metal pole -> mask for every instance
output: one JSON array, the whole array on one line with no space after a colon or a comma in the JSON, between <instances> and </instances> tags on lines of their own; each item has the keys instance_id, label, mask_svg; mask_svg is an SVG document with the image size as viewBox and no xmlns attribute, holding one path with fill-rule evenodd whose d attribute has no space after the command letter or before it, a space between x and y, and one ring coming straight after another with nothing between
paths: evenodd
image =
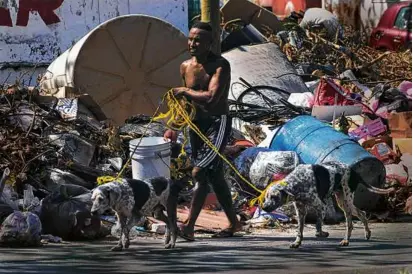
<instances>
[{"instance_id":1,"label":"metal pole","mask_svg":"<svg viewBox=\"0 0 413 274\"><path fill-rule=\"evenodd\" d=\"M210 23L213 31L212 33L213 37L213 43L211 49L212 52L218 55L222 54L221 53L220 40L220 31L221 33L220 24L220 17L219 0L201 0L201 21L204 22Z\"/></svg>"}]
</instances>

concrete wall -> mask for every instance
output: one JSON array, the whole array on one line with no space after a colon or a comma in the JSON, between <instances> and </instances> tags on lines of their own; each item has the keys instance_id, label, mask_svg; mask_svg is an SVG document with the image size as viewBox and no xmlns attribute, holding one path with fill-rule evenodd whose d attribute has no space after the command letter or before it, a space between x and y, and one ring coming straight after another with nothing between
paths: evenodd
<instances>
[{"instance_id":1,"label":"concrete wall","mask_svg":"<svg viewBox=\"0 0 413 274\"><path fill-rule=\"evenodd\" d=\"M143 14L157 17L170 23L186 34L188 33L188 7L187 0L0 0L0 86L5 82L11 83L18 79L28 85L35 85L37 75L43 72L52 61L97 25L117 16L128 14Z\"/></svg>"}]
</instances>

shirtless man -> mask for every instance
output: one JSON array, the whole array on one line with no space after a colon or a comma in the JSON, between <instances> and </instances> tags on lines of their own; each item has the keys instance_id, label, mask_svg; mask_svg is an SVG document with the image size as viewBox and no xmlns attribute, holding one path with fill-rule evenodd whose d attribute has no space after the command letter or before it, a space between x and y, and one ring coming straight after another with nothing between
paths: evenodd
<instances>
[{"instance_id":1,"label":"shirtless man","mask_svg":"<svg viewBox=\"0 0 413 274\"><path fill-rule=\"evenodd\" d=\"M226 145L231 131L232 120L228 115L229 109L227 100L230 83L230 63L222 57L214 54L210 50L212 42L212 29L209 24L201 22L194 25L189 32L188 43L188 49L192 58L182 63L180 69L185 87L178 87L173 89L174 95L178 98L184 96L193 103L196 109L196 115L193 121L206 137L222 152ZM186 225L181 232L181 237L190 241L194 241L194 226L202 208L209 190L208 183L212 185L214 191L230 222L229 227L213 235L213 237L231 237L238 228L238 222L232 202L230 190L224 178L223 163L219 156L206 145L191 129L189 135L191 144L193 165L192 176L196 184L189 217ZM177 133L168 129L163 136L175 143Z\"/></svg>"}]
</instances>

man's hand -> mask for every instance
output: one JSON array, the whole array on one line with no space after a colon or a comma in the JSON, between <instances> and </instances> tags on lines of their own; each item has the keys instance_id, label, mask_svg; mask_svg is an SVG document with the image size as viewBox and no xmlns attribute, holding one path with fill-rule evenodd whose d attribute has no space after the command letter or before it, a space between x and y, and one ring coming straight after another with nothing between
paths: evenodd
<instances>
[{"instance_id":1,"label":"man's hand","mask_svg":"<svg viewBox=\"0 0 413 274\"><path fill-rule=\"evenodd\" d=\"M163 136L165 140L169 139L173 143L175 143L177 140L178 135L176 131L169 129L165 131L164 136Z\"/></svg>"},{"instance_id":2,"label":"man's hand","mask_svg":"<svg viewBox=\"0 0 413 274\"><path fill-rule=\"evenodd\" d=\"M177 99L182 98L185 94L185 92L189 89L185 87L176 87L178 88L173 88L172 90L174 94L174 95Z\"/></svg>"}]
</instances>

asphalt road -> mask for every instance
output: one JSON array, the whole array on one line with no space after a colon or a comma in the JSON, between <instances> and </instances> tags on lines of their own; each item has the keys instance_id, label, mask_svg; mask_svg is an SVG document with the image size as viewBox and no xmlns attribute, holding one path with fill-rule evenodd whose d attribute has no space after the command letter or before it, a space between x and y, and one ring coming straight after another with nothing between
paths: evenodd
<instances>
[{"instance_id":1,"label":"asphalt road","mask_svg":"<svg viewBox=\"0 0 413 274\"><path fill-rule=\"evenodd\" d=\"M99 273L103 274L120 273L259 273L363 273L396 273L400 274L412 273L412 223L371 224L372 234L372 239L368 241L364 240L362 226L357 222L349 247L339 247L338 244L344 232L344 226L329 226L330 238L320 241L314 237L314 226L307 225L305 231L305 240L302 247L297 250L292 250L287 246L292 239L292 231L283 232L266 230L257 231L251 234L224 240L213 239L206 237L197 238L196 242L185 242L181 240L177 243L177 248L173 250L166 250L162 248L162 239L146 238L139 238L133 242L129 250L116 253L109 251L110 247L114 244L114 240L76 243L51 244L35 249L0 249L0 273Z\"/></svg>"}]
</instances>

